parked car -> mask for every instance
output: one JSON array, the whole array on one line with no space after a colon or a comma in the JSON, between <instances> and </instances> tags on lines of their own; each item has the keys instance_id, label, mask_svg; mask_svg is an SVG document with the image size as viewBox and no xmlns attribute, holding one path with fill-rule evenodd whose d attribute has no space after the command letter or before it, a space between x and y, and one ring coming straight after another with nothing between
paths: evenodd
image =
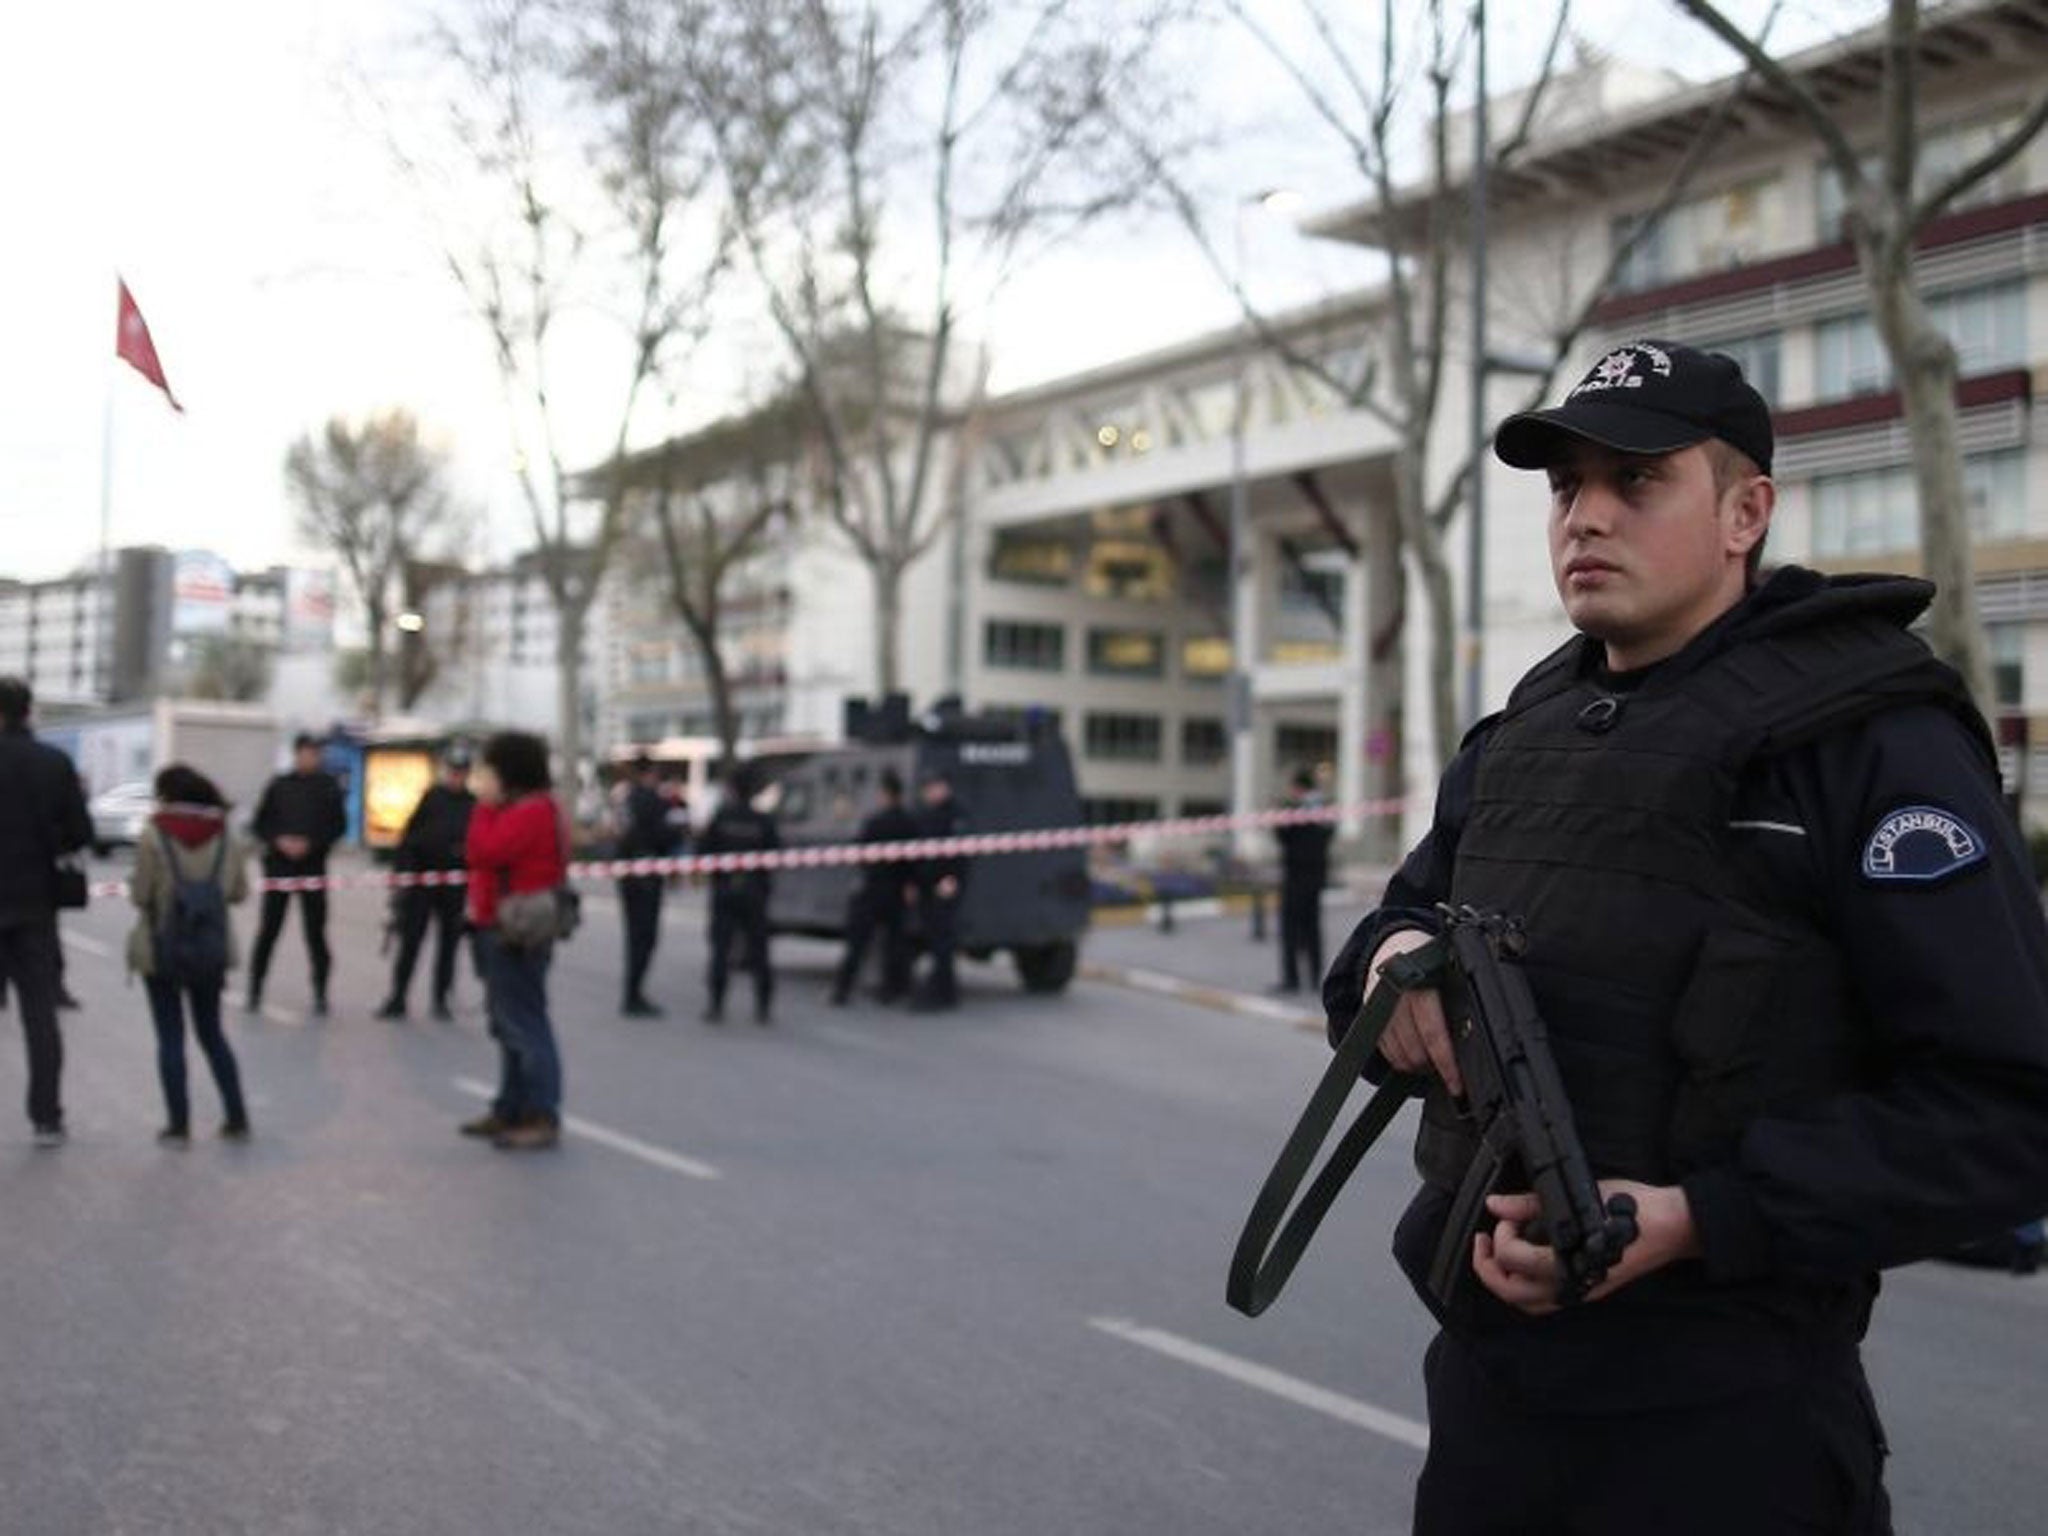
<instances>
[{"instance_id":1,"label":"parked car","mask_svg":"<svg viewBox=\"0 0 2048 1536\"><path fill-rule=\"evenodd\" d=\"M131 847L136 844L152 813L154 802L152 785L147 780L135 780L118 784L94 797L88 806L92 827L92 848L95 855L104 856L117 848Z\"/></svg>"}]
</instances>

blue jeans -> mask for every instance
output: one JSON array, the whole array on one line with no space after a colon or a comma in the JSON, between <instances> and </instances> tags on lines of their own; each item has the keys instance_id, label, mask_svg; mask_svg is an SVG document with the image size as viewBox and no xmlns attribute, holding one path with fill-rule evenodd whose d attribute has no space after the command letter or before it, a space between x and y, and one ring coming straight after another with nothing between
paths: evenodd
<instances>
[{"instance_id":1,"label":"blue jeans","mask_svg":"<svg viewBox=\"0 0 2048 1536\"><path fill-rule=\"evenodd\" d=\"M236 1059L225 1038L221 1022L222 981L203 986L185 986L162 976L146 976L145 986L158 1041L158 1066L170 1127L181 1130L190 1126L184 1039L184 1010L189 1001L192 1029L209 1064L221 1099L224 1118L230 1126L247 1124Z\"/></svg>"},{"instance_id":2,"label":"blue jeans","mask_svg":"<svg viewBox=\"0 0 2048 1536\"><path fill-rule=\"evenodd\" d=\"M515 1121L539 1114L558 1116L561 1092L561 1067L547 1005L546 978L552 949L522 949L505 944L495 932L485 930L476 935L490 1031L501 1051L501 1082L492 1111L505 1121Z\"/></svg>"}]
</instances>

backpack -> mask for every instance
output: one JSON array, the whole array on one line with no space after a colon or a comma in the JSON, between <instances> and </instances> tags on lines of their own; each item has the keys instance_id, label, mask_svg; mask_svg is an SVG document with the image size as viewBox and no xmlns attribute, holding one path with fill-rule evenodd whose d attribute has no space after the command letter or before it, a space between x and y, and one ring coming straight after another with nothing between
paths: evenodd
<instances>
[{"instance_id":1,"label":"backpack","mask_svg":"<svg viewBox=\"0 0 2048 1536\"><path fill-rule=\"evenodd\" d=\"M218 840L213 868L208 875L187 879L180 872L170 841L159 832L173 886L169 914L156 935L156 974L187 986L217 986L224 980L228 963L228 916L222 878L229 834L224 827Z\"/></svg>"}]
</instances>

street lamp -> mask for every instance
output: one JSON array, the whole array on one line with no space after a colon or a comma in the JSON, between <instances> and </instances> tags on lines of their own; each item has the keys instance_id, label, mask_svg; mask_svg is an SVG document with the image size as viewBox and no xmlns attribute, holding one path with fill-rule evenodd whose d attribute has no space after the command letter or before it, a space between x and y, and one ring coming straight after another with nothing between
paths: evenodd
<instances>
[{"instance_id":1,"label":"street lamp","mask_svg":"<svg viewBox=\"0 0 2048 1536\"><path fill-rule=\"evenodd\" d=\"M1233 211L1233 252L1232 283L1243 310L1234 360L1234 396L1231 438L1228 559L1231 662L1227 698L1233 814L1249 812L1255 772L1255 744L1251 738L1252 707L1249 656L1254 601L1249 574L1250 538L1246 454L1249 403L1248 370L1252 324L1246 287L1246 214L1255 208L1284 215L1301 206L1301 194L1285 188L1270 188L1238 199Z\"/></svg>"}]
</instances>

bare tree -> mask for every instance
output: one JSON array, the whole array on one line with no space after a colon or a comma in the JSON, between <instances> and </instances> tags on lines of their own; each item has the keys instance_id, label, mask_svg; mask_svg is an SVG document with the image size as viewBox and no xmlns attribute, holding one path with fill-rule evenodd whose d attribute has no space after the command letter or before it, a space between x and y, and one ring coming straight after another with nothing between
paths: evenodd
<instances>
[{"instance_id":1,"label":"bare tree","mask_svg":"<svg viewBox=\"0 0 2048 1536\"><path fill-rule=\"evenodd\" d=\"M730 249L711 196L712 169L692 99L673 89L716 7L696 0L468 0L459 23L434 33L433 50L460 86L448 116L468 185L493 199L494 215L444 243L447 265L489 337L515 440L514 465L544 581L557 614L558 746L572 801L582 774L583 651L590 613L625 530L627 482L617 474L588 477L572 473L563 441L571 416L606 420L604 462L616 466L626 457L652 384L681 363L707 330L710 301ZM564 352L592 338L575 324L594 315L611 343L608 370L578 369L576 390L565 398L555 387ZM600 488L594 507L578 494L584 484ZM420 157L400 151L415 171Z\"/></svg>"},{"instance_id":2,"label":"bare tree","mask_svg":"<svg viewBox=\"0 0 2048 1536\"><path fill-rule=\"evenodd\" d=\"M734 0L721 72L703 83L741 239L809 405L824 511L872 576L875 606L874 684L884 693L900 687L903 578L956 515L963 468L988 370L986 350L962 339L962 317L985 309L1024 263L1081 227L1136 200L1135 168L1107 134L1109 101L1143 90L1151 14L1111 14L1078 0L1027 0L1003 8L972 0L935 0L911 7L899 26L876 0Z\"/></svg>"},{"instance_id":3,"label":"bare tree","mask_svg":"<svg viewBox=\"0 0 2048 1536\"><path fill-rule=\"evenodd\" d=\"M1913 250L1920 233L1962 196L2015 158L2048 123L2048 90L2041 94L2016 124L1974 158L1938 179L1921 176L1919 159L1924 129L1919 113L1920 9L1917 0L1889 0L1881 41L1882 82L1877 163L1869 165L1831 109L1801 80L1707 0L1674 0L1676 4L1728 46L1806 122L1841 184L1846 209L1844 225L1870 296L1875 327L1894 370L1911 445L1919 506L1922 566L1938 590L1927 624L1933 650L1961 672L1976 699L1988 705L1992 698L1987 642L1976 603L1955 394L1959 368L1953 344L1935 323L1913 281Z\"/></svg>"},{"instance_id":4,"label":"bare tree","mask_svg":"<svg viewBox=\"0 0 2048 1536\"><path fill-rule=\"evenodd\" d=\"M186 696L198 699L246 702L261 700L269 691L273 674L273 653L270 648L245 638L229 635L205 636L195 644L191 671L185 689Z\"/></svg>"},{"instance_id":5,"label":"bare tree","mask_svg":"<svg viewBox=\"0 0 2048 1536\"><path fill-rule=\"evenodd\" d=\"M460 521L445 485L446 453L423 442L417 420L400 408L354 422L337 416L317 435L305 434L287 450L284 469L288 489L298 505L300 533L338 556L360 604L367 633L365 686L373 714L382 714L388 689L389 629L405 568L432 544L450 536Z\"/></svg>"},{"instance_id":6,"label":"bare tree","mask_svg":"<svg viewBox=\"0 0 2048 1536\"><path fill-rule=\"evenodd\" d=\"M1428 640L1429 720L1435 759L1446 765L1458 742L1456 606L1448 549L1451 528L1469 502L1476 463L1472 445L1453 458L1451 472L1432 484L1428 465L1441 456L1443 383L1454 336L1454 271L1469 252L1465 216L1476 180L1452 140L1452 96L1463 69L1462 45L1439 0L1428 0L1420 60L1403 57L1398 46L1414 29L1398 27L1395 0L1381 0L1377 57L1368 64L1356 59L1323 0L1299 0L1317 51L1311 57L1290 46L1248 0L1222 0L1230 19L1291 80L1312 119L1337 140L1362 184L1369 238L1387 254L1384 317L1376 345L1359 366L1346 372L1317 341L1280 326L1256 304L1179 164L1159 149L1147 126L1126 116L1122 126L1172 213L1193 236L1215 275L1230 289L1260 345L1346 403L1382 421L1393 439L1392 480L1397 547L1367 546L1375 590L1395 616L1406 615L1408 575L1421 587ZM1539 404L1635 250L1688 188L1729 119L1725 113L1692 143L1651 211L1608 251L1597 274L1549 315L1518 313L1516 329L1534 333L1543 355L1521 362L1528 386L1522 409ZM1526 156L1539 127L1568 28L1570 0L1558 0L1535 74L1505 134L1488 147L1487 179L1508 174ZM1398 630L1375 644L1377 733L1397 741L1405 709L1399 694L1404 667ZM1397 794L1401 772L1398 751L1382 755L1374 795ZM1419 130L1423 145L1420 177L1403 165L1403 140Z\"/></svg>"}]
</instances>

